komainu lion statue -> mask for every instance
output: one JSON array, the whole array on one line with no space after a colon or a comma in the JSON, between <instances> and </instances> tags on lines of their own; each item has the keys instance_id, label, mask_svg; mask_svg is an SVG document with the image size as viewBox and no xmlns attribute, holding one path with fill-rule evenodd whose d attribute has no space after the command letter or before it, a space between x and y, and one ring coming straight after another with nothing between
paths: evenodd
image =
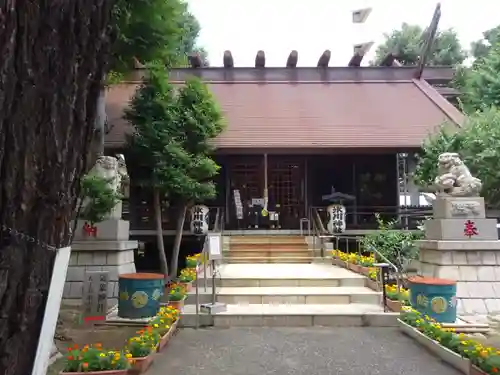
<instances>
[{"instance_id":1,"label":"komainu lion statue","mask_svg":"<svg viewBox=\"0 0 500 375\"><path fill-rule=\"evenodd\" d=\"M467 166L463 162L457 153L444 153L439 155L438 160L438 170L439 174L435 179L434 183L438 189L440 194L459 197L472 197L479 196L482 186L481 180L472 176Z\"/></svg>"},{"instance_id":2,"label":"komainu lion statue","mask_svg":"<svg viewBox=\"0 0 500 375\"><path fill-rule=\"evenodd\" d=\"M111 189L115 192L119 192L126 196L125 192L129 181L129 177L127 172L125 160L123 155L120 154L115 157L111 156L100 156L97 160L95 165L93 169L93 173L108 180L108 183Z\"/></svg>"}]
</instances>

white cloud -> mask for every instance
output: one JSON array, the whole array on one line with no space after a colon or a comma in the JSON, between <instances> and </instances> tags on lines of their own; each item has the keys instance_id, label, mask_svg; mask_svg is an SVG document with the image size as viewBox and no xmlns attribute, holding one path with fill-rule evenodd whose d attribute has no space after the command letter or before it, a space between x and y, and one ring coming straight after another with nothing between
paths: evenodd
<instances>
[{"instance_id":1,"label":"white cloud","mask_svg":"<svg viewBox=\"0 0 500 375\"><path fill-rule=\"evenodd\" d=\"M352 54L352 44L373 40L376 45L383 41L383 35L400 26L402 22L418 24L424 27L429 24L436 2L432 0L411 1L407 0L278 0L188 0L190 8L201 24L202 30L199 41L200 45L206 48L212 66L222 66L223 51L231 49L236 66L253 66L257 50L261 49L266 52L266 66L284 66L289 52L295 48L299 53L299 66L315 66L320 55L326 49L333 51L329 66L346 66ZM500 3L493 0L476 0L472 1L442 0L442 15L440 23L441 29L453 27L458 33L463 45L468 48L471 42L482 37L482 32L499 24ZM351 10L370 5L374 10L364 25L355 25L351 23ZM372 57L365 57L365 63Z\"/></svg>"}]
</instances>

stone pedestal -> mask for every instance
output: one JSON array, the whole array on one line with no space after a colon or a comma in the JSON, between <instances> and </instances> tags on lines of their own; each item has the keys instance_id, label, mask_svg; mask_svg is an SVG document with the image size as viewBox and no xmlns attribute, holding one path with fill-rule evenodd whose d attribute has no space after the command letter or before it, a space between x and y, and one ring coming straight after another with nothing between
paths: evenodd
<instances>
[{"instance_id":1,"label":"stone pedestal","mask_svg":"<svg viewBox=\"0 0 500 375\"><path fill-rule=\"evenodd\" d=\"M426 239L417 242L420 249L420 265L419 274L425 276L452 279L457 281L457 311L460 316L478 316L495 315L500 313L500 242L497 235L496 220L485 218L484 198L448 197L438 197L433 205L433 219L428 221L425 226Z\"/></svg>"},{"instance_id":2,"label":"stone pedestal","mask_svg":"<svg viewBox=\"0 0 500 375\"><path fill-rule=\"evenodd\" d=\"M77 224L74 239L76 241L116 241L114 240L123 241L128 241L129 237L129 233L130 227L129 221L118 219L109 219L102 222L95 224L96 232L95 236L85 233L84 229L85 221L79 220Z\"/></svg>"},{"instance_id":3,"label":"stone pedestal","mask_svg":"<svg viewBox=\"0 0 500 375\"><path fill-rule=\"evenodd\" d=\"M83 303L83 287L86 271L108 271L108 301L107 306L111 308L118 303L118 275L125 273L135 273L134 250L138 248L138 241L129 241L129 222L121 219L110 219L96 224L97 230L95 236L86 234L83 228L85 221L79 221L77 227L72 245L72 249L63 296L63 303L73 305L79 305Z\"/></svg>"}]
</instances>

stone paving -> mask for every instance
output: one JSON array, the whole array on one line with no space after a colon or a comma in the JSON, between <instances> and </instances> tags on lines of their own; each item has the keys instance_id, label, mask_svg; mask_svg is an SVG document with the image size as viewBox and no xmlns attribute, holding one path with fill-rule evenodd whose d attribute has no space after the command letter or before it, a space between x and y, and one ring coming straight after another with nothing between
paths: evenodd
<instances>
[{"instance_id":1,"label":"stone paving","mask_svg":"<svg viewBox=\"0 0 500 375\"><path fill-rule=\"evenodd\" d=\"M186 375L331 375L458 375L459 373L441 362L400 332L397 328L341 328L310 327L306 328L240 328L218 329L183 329L173 339L164 353L158 355L147 375L163 375L167 374Z\"/></svg>"}]
</instances>

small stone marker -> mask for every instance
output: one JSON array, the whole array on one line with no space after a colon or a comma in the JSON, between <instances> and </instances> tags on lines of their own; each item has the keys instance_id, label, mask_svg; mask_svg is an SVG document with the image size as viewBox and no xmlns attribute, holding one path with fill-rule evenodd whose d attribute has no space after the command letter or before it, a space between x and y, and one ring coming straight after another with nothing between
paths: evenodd
<instances>
[{"instance_id":1,"label":"small stone marker","mask_svg":"<svg viewBox=\"0 0 500 375\"><path fill-rule=\"evenodd\" d=\"M107 306L108 282L108 272L102 271L87 271L85 275L85 279L83 287L83 304L84 308L83 317L83 322L85 323L89 322L102 321L106 320Z\"/></svg>"}]
</instances>

